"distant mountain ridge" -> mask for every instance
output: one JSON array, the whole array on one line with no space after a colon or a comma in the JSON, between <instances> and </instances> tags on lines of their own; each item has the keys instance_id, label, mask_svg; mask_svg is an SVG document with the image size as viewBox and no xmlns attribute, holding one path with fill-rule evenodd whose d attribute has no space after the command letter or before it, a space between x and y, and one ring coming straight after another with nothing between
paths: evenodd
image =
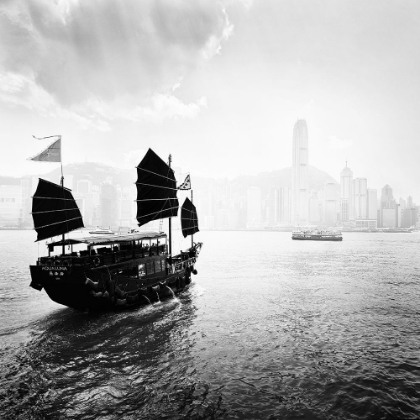
<instances>
[{"instance_id":1,"label":"distant mountain ridge","mask_svg":"<svg viewBox=\"0 0 420 420\"><path fill-rule=\"evenodd\" d=\"M131 169L122 169L100 163L86 162L67 164L63 167L64 177L73 176L73 188L75 189L78 180L83 179L90 179L93 185L99 185L108 180L115 185L119 184L123 187L133 185L138 177L135 168ZM229 184L244 187L258 187L264 190L274 187L281 188L291 187L292 183L292 167L261 173L254 175L240 175L232 179L218 179L210 177L193 176L191 178L193 189L201 190L205 190L221 183ZM337 187L339 184L335 179L325 172L310 165L308 166L309 184L309 189L319 190L323 190L326 182L333 182ZM56 168L50 172L39 176L56 183L60 183L61 173L61 168ZM20 178L2 176L0 179L0 185L4 185L19 184ZM183 180L179 178L178 182L181 183Z\"/></svg>"}]
</instances>

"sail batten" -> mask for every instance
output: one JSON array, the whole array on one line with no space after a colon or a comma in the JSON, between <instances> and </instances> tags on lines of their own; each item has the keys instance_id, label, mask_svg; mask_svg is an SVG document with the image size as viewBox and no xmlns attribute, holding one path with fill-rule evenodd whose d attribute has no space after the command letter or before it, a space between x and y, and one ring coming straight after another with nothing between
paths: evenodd
<instances>
[{"instance_id":1,"label":"sail batten","mask_svg":"<svg viewBox=\"0 0 420 420\"><path fill-rule=\"evenodd\" d=\"M136 182L137 194L137 217L138 225L141 226L149 222L154 220L173 217L177 216L179 204L177 197L176 181L174 172L156 153L149 149L145 156L137 167L138 178Z\"/></svg>"},{"instance_id":2,"label":"sail batten","mask_svg":"<svg viewBox=\"0 0 420 420\"><path fill-rule=\"evenodd\" d=\"M139 166L135 167L139 170L144 171L157 176L167 179L171 179L170 177L156 173L147 169L143 168Z\"/></svg>"},{"instance_id":3,"label":"sail batten","mask_svg":"<svg viewBox=\"0 0 420 420\"><path fill-rule=\"evenodd\" d=\"M37 189L33 197L32 208L32 215L35 229L38 235L37 241L43 240L55 236L67 233L78 228L84 227L82 217L79 209L70 190L66 188L40 178Z\"/></svg>"},{"instance_id":4,"label":"sail batten","mask_svg":"<svg viewBox=\"0 0 420 420\"><path fill-rule=\"evenodd\" d=\"M160 185L146 184L147 183L136 182L136 185L140 185L147 186L154 188L159 188L173 190L177 191L178 189L179 188L174 188ZM164 178L169 180L171 179L169 178Z\"/></svg>"},{"instance_id":5,"label":"sail batten","mask_svg":"<svg viewBox=\"0 0 420 420\"><path fill-rule=\"evenodd\" d=\"M60 221L61 222L57 222L42 226L41 226L37 229L40 229L56 225L62 223L64 223ZM75 217L77 218L70 219L66 219L64 222L65 223L79 219L82 219L82 217ZM83 225L82 227L84 227ZM56 236L55 234L54 236Z\"/></svg>"},{"instance_id":6,"label":"sail batten","mask_svg":"<svg viewBox=\"0 0 420 420\"><path fill-rule=\"evenodd\" d=\"M196 209L193 203L187 198L186 198L181 208L181 225L183 236L185 237L189 235L193 235L194 233L199 232L198 223L198 218Z\"/></svg>"},{"instance_id":7,"label":"sail batten","mask_svg":"<svg viewBox=\"0 0 420 420\"><path fill-rule=\"evenodd\" d=\"M37 214L52 213L60 211L64 211L62 212L73 210L78 210L78 207L74 207L76 208L63 209L59 210L53 209L55 210L50 210L35 212L31 212L31 214Z\"/></svg>"}]
</instances>

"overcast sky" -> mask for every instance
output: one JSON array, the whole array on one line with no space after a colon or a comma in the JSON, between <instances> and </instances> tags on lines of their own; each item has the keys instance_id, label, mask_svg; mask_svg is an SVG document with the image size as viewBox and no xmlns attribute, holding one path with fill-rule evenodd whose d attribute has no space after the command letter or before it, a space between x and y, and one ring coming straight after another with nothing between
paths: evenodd
<instances>
[{"instance_id":1,"label":"overcast sky","mask_svg":"<svg viewBox=\"0 0 420 420\"><path fill-rule=\"evenodd\" d=\"M150 146L164 159L172 153L174 165L194 174L215 177L233 177L240 174L253 174L291 166L293 125L299 117L307 120L309 133L309 163L338 179L347 159L355 177L367 177L368 187L380 189L389 183L397 197L411 195L420 203L420 2L416 0L222 0L217 2L213 0L56 0L0 0L0 110L1 132L0 175L19 175L49 171L59 165L26 161L49 144L31 138L57 134L63 135L63 163L94 161L121 167L134 167Z\"/></svg>"}]
</instances>

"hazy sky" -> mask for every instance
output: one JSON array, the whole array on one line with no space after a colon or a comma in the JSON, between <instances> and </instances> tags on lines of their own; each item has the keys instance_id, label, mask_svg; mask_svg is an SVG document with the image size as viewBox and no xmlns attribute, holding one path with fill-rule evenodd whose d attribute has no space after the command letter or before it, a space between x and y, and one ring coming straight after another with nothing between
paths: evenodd
<instances>
[{"instance_id":1,"label":"hazy sky","mask_svg":"<svg viewBox=\"0 0 420 420\"><path fill-rule=\"evenodd\" d=\"M63 135L63 163L89 160L124 167L135 167L149 146L165 160L170 152L175 166L194 173L217 177L253 174L291 166L293 125L298 118L306 118L309 131L309 163L338 179L346 160L355 177L367 177L368 187L380 189L388 183L397 197L411 195L420 202L420 2L416 0L253 0L88 0L0 0L0 110L1 132L0 175L46 172L59 165L26 161L49 144L31 138L57 134Z\"/></svg>"}]
</instances>

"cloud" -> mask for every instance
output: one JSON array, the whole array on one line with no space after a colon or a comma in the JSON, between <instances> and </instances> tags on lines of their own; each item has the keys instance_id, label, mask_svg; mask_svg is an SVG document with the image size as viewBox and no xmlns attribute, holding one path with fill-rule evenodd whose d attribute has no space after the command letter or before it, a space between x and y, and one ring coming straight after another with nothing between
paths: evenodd
<instances>
[{"instance_id":1,"label":"cloud","mask_svg":"<svg viewBox=\"0 0 420 420\"><path fill-rule=\"evenodd\" d=\"M338 150L347 149L351 147L353 143L353 141L349 139L341 139L335 136L329 136L328 139L329 144L330 148Z\"/></svg>"},{"instance_id":2,"label":"cloud","mask_svg":"<svg viewBox=\"0 0 420 420\"><path fill-rule=\"evenodd\" d=\"M45 116L59 118L64 118L73 121L83 128L94 128L100 131L109 131L110 129L108 122L102 119L97 115L91 115L90 118L84 117L82 112L80 114L69 109L62 108L56 104L55 99L41 87L37 85L33 79L22 75L10 73L0 74L0 100L12 107L23 107L36 112L41 116Z\"/></svg>"},{"instance_id":3,"label":"cloud","mask_svg":"<svg viewBox=\"0 0 420 420\"><path fill-rule=\"evenodd\" d=\"M4 70L21 74L33 74L37 84L57 99L59 103L67 105L81 102L93 95L101 99L108 100L129 93L150 93L163 86L168 88L203 58L211 58L219 49L221 42L229 36L231 26L221 3L210 0L127 0L123 2L112 0L90 0L86 2L75 0L60 0L53 2L46 0L16 0L2 3L0 16L1 40L1 65Z\"/></svg>"},{"instance_id":4,"label":"cloud","mask_svg":"<svg viewBox=\"0 0 420 420\"><path fill-rule=\"evenodd\" d=\"M127 0L120 2L113 0L57 0L53 2L49 0L3 0L0 4L0 75L8 80L7 89L2 89L1 100L11 105L24 105L22 98L29 99L31 108L50 112L54 106L78 114L84 112L90 115L89 119L100 121L96 106L117 110L122 103L124 109L131 109L132 120L144 120L148 115L155 120L165 117L173 117L177 112L180 117L194 117L203 105L199 100L194 103L184 104L174 96L165 93L178 87L182 79L201 63L219 53L223 42L228 39L233 29L222 2L211 0ZM161 117L156 116L160 110Z\"/></svg>"},{"instance_id":5,"label":"cloud","mask_svg":"<svg viewBox=\"0 0 420 420\"><path fill-rule=\"evenodd\" d=\"M136 149L123 154L124 167L128 169L131 169L137 166L143 158L147 151L146 149Z\"/></svg>"}]
</instances>

